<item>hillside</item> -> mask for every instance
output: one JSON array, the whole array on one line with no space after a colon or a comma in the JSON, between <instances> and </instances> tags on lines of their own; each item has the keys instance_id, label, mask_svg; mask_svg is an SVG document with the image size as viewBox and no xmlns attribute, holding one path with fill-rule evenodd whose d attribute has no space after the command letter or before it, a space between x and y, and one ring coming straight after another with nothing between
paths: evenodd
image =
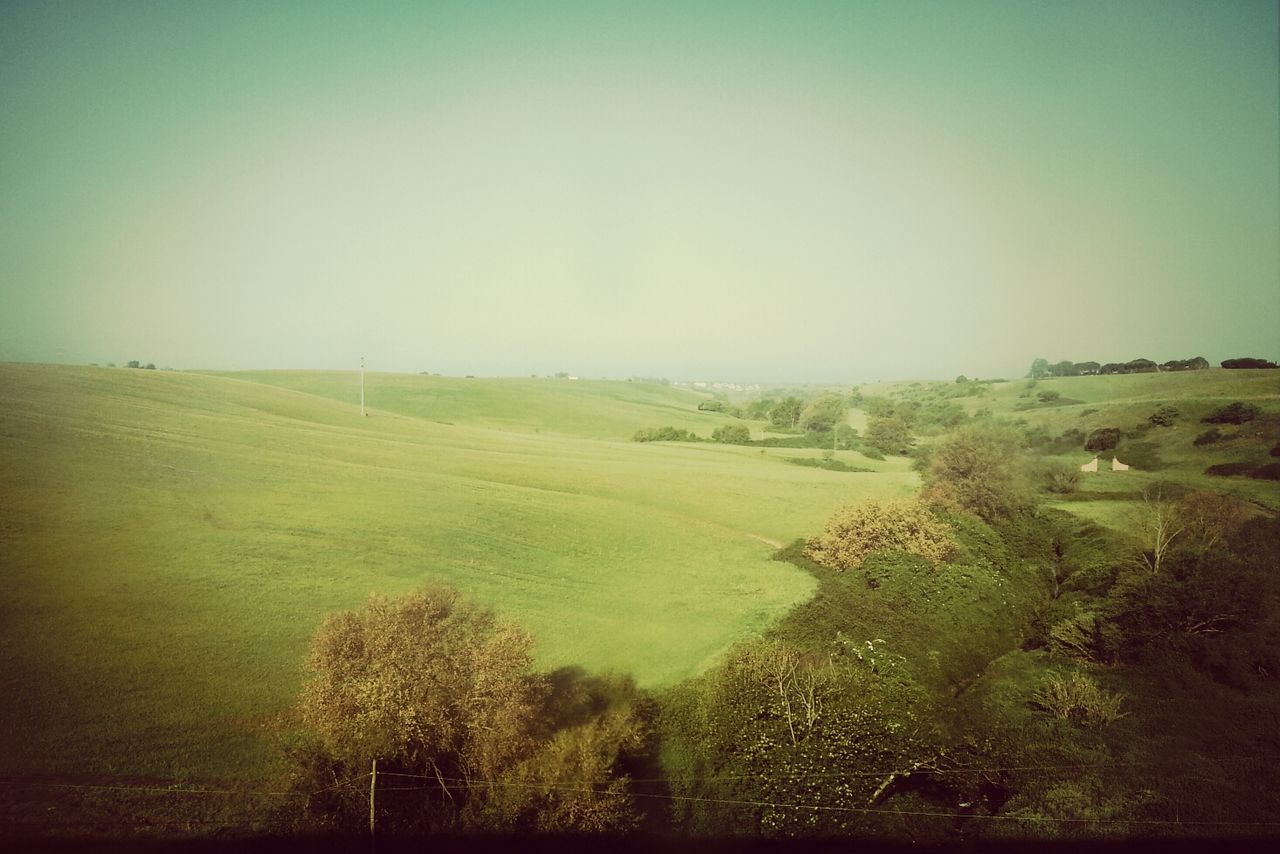
<instances>
[{"instance_id":1,"label":"hillside","mask_svg":"<svg viewBox=\"0 0 1280 854\"><path fill-rule=\"evenodd\" d=\"M546 432L585 438L628 439L639 427L668 425L692 431L704 437L731 418L715 413L697 411L698 404L708 397L684 389L639 382L534 378L465 378L368 372L365 376L366 405L371 413L388 412L449 424L461 424L517 432ZM216 374L301 392L358 406L360 395L359 372L261 371Z\"/></svg>"},{"instance_id":2,"label":"hillside","mask_svg":"<svg viewBox=\"0 0 1280 854\"><path fill-rule=\"evenodd\" d=\"M902 459L873 464L879 474L842 474L784 464L788 452L713 445L649 445L568 437L575 431L622 436L652 423L706 425L693 396L629 384L429 380L375 375L372 417L362 419L353 403L240 378L120 369L3 364L0 379L10 405L0 415L0 564L7 586L0 610L1 674L11 690L0 714L5 774L95 773L256 779L269 768L277 719L298 691L307 644L325 613L362 604L371 592L396 595L432 578L444 579L534 634L540 666L578 665L631 672L644 685L668 684L706 667L733 640L754 634L811 593L811 578L770 558L773 546L816 531L835 507L864 494L909 494L918 482ZM416 385L450 389L450 417L433 420L410 415ZM337 375L271 374L300 386L334 390ZM392 411L386 388L399 385L403 411ZM521 433L477 426L501 422Z\"/></svg>"}]
</instances>

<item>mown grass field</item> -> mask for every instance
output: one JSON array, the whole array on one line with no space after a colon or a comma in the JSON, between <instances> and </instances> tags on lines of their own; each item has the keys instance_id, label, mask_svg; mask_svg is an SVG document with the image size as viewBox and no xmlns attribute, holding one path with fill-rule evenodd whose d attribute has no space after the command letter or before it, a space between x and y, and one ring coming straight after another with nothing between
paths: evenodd
<instances>
[{"instance_id":1,"label":"mown grass field","mask_svg":"<svg viewBox=\"0 0 1280 854\"><path fill-rule=\"evenodd\" d=\"M382 375L368 377L369 418L358 415L358 375L282 373L223 376L67 366L2 365L0 383L8 404L0 416L0 565L6 592L0 603L0 671L6 699L0 706L0 774L94 774L253 781L270 774L281 717L298 691L308 641L327 612L360 606L372 592L395 595L431 579L445 580L532 632L543 668L571 664L630 672L645 686L669 684L705 668L734 640L758 632L812 593L812 578L770 557L776 544L814 533L838 505L866 496L905 496L918 485L905 460L869 461L849 452L840 456L875 473L837 473L785 463L797 450L626 442L639 427L671 425L707 434L725 418L695 410L700 397L680 390L631 383L471 380Z\"/></svg>"}]
</instances>

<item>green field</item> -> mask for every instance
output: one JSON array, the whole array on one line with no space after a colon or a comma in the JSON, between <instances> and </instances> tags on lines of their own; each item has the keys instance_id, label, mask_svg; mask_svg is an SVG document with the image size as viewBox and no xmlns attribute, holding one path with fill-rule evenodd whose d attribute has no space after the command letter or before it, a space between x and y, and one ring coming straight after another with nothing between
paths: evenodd
<instances>
[{"instance_id":1,"label":"green field","mask_svg":"<svg viewBox=\"0 0 1280 854\"><path fill-rule=\"evenodd\" d=\"M7 405L0 419L0 564L6 585L0 618L5 703L0 708L0 774L68 773L255 780L270 772L281 716L297 693L308 641L327 612L361 605L371 592L399 594L430 578L445 580L533 633L541 667L572 664L631 672L643 686L666 685L706 668L732 641L758 632L812 593L813 578L771 558L775 545L814 533L837 506L864 496L910 494L919 483L904 459L872 462L848 451L839 456L876 473L836 473L784 463L804 451L709 445L636 444L626 440L639 427L672 425L707 435L727 418L697 411L701 396L663 386L618 382L450 379L376 373L367 378L370 418L359 417L357 374L281 372L224 376L68 366L3 365L0 372Z\"/></svg>"}]
</instances>

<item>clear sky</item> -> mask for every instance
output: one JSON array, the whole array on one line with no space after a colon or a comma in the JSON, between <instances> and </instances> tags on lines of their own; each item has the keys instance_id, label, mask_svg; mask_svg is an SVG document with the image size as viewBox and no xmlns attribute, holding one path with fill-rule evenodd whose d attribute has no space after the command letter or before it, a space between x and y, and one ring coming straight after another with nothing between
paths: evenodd
<instances>
[{"instance_id":1,"label":"clear sky","mask_svg":"<svg viewBox=\"0 0 1280 854\"><path fill-rule=\"evenodd\" d=\"M0 3L0 359L118 363L135 358L177 368L354 368L363 354L374 369L464 374L540 374L846 382L879 378L1021 375L1032 360L1280 356L1280 117L1276 1L961 2L615 3L138 2Z\"/></svg>"}]
</instances>

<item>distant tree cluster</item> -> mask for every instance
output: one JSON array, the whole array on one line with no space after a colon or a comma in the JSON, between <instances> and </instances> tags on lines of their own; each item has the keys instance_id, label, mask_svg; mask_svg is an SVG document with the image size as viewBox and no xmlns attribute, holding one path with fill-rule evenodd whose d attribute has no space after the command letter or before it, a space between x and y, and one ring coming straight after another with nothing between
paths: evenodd
<instances>
[{"instance_id":1,"label":"distant tree cluster","mask_svg":"<svg viewBox=\"0 0 1280 854\"><path fill-rule=\"evenodd\" d=\"M131 360L126 363L126 367L136 369L156 370L156 365L153 363L147 363L144 365L137 360Z\"/></svg>"},{"instance_id":2,"label":"distant tree cluster","mask_svg":"<svg viewBox=\"0 0 1280 854\"><path fill-rule=\"evenodd\" d=\"M1273 369L1278 367L1277 363L1263 359L1250 357L1243 357L1239 358L1228 359L1221 362L1221 366L1226 369Z\"/></svg>"},{"instance_id":3,"label":"distant tree cluster","mask_svg":"<svg viewBox=\"0 0 1280 854\"><path fill-rule=\"evenodd\" d=\"M1210 368L1210 363L1202 357L1198 356L1188 359L1167 361L1161 364L1141 357L1125 363L1107 363L1103 364L1093 361L1079 362L1063 361L1056 363L1051 363L1042 358L1035 359L1026 377L1033 379L1052 377L1102 375L1172 371L1204 370Z\"/></svg>"},{"instance_id":4,"label":"distant tree cluster","mask_svg":"<svg viewBox=\"0 0 1280 854\"><path fill-rule=\"evenodd\" d=\"M668 426L655 428L644 428L637 431L632 437L632 441L639 442L661 442L666 441L697 442L702 440L691 431Z\"/></svg>"}]
</instances>

